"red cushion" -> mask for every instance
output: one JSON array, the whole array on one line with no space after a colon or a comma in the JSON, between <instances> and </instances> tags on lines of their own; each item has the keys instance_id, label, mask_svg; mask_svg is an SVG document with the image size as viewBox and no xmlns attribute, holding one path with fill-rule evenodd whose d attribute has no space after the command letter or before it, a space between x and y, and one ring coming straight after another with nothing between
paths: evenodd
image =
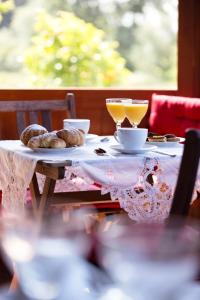
<instances>
[{"instance_id":1,"label":"red cushion","mask_svg":"<svg viewBox=\"0 0 200 300\"><path fill-rule=\"evenodd\" d=\"M92 206L93 208L100 209L120 209L120 205L118 201L113 201L109 203L99 203ZM88 204L83 207L90 207L90 205Z\"/></svg>"},{"instance_id":2,"label":"red cushion","mask_svg":"<svg viewBox=\"0 0 200 300\"><path fill-rule=\"evenodd\" d=\"M155 132L160 134L173 133L179 136L184 136L186 128L195 128L200 129L200 98L190 98L186 97L174 96L161 95L153 94L152 97L150 118L149 121L149 129L151 132Z\"/></svg>"}]
</instances>

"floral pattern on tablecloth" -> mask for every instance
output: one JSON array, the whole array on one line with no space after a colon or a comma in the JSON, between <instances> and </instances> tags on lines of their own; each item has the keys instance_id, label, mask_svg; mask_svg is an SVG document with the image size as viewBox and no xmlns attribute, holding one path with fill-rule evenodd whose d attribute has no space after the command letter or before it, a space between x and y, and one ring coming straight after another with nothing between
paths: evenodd
<instances>
[{"instance_id":1,"label":"floral pattern on tablecloth","mask_svg":"<svg viewBox=\"0 0 200 300\"><path fill-rule=\"evenodd\" d=\"M134 184L130 187L122 188L120 189L116 187L104 187L103 193L111 192L111 199L116 200L118 199L122 208L127 212L130 218L136 221L161 221L167 217L169 213L172 198L173 194L173 189L162 177L162 171L160 167L159 159L153 158L145 158L144 162L144 166L142 171L139 175Z\"/></svg>"},{"instance_id":2,"label":"floral pattern on tablecloth","mask_svg":"<svg viewBox=\"0 0 200 300\"><path fill-rule=\"evenodd\" d=\"M3 149L0 149L0 165L3 171L4 172L0 172L0 188L2 191L2 205L4 209L10 212L17 213L22 213L24 210L24 206L27 188L31 180L36 165L36 161L32 160L28 160L24 157L16 153L10 151L8 152Z\"/></svg>"},{"instance_id":3,"label":"floral pattern on tablecloth","mask_svg":"<svg viewBox=\"0 0 200 300\"><path fill-rule=\"evenodd\" d=\"M165 167L167 167L166 161L160 160L159 158L149 157L141 158L141 163L140 168L133 175L132 184L127 186L121 186L119 182L117 181L115 172L108 163L107 168L101 166L101 172L104 168L103 174L104 174L104 184L101 180L95 181L93 176L91 176L94 170L86 169L86 164L80 165L78 164L71 167L66 167L66 179L60 181L57 190L69 191L98 189L98 186L101 190L102 194L110 193L111 199L114 201L118 200L121 206L128 214L130 218L136 221L163 221L168 215L170 210L173 193L176 182L180 160L173 160L174 168L171 168L172 173L167 177L165 173ZM199 180L197 180L196 189L200 190ZM109 182L110 180L112 184L106 184L105 182ZM66 182L68 187L66 190ZM78 183L80 184L78 188Z\"/></svg>"}]
</instances>

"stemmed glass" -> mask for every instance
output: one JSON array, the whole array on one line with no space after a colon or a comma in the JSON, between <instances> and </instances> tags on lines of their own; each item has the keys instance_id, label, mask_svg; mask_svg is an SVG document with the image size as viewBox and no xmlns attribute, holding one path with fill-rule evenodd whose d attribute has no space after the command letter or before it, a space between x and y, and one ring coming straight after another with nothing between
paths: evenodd
<instances>
[{"instance_id":1,"label":"stemmed glass","mask_svg":"<svg viewBox=\"0 0 200 300\"><path fill-rule=\"evenodd\" d=\"M129 103L132 99L124 98L107 98L106 101L106 106L109 113L113 119L116 124L116 129L120 128L122 123L124 120L126 116L124 107L125 103Z\"/></svg>"},{"instance_id":2,"label":"stemmed glass","mask_svg":"<svg viewBox=\"0 0 200 300\"><path fill-rule=\"evenodd\" d=\"M129 100L124 104L125 116L126 116L133 127L137 127L145 115L147 111L149 102L148 100Z\"/></svg>"},{"instance_id":3,"label":"stemmed glass","mask_svg":"<svg viewBox=\"0 0 200 300\"><path fill-rule=\"evenodd\" d=\"M89 250L90 243L89 238L85 231L83 217L80 213L78 216L71 216L67 222L56 216L48 216L48 219L41 223L37 220L29 218L5 217L1 220L2 236L2 246L7 258L14 264L14 268L19 282L20 291L29 299L42 300L65 299L66 291L71 298L80 299L84 298L84 289L87 284L87 269L84 261L84 257Z\"/></svg>"},{"instance_id":4,"label":"stemmed glass","mask_svg":"<svg viewBox=\"0 0 200 300\"><path fill-rule=\"evenodd\" d=\"M100 259L104 268L105 268L115 284L115 287L124 294L124 299L133 299L137 300L156 299L164 300L173 298L176 292L186 283L192 280L196 275L198 266L199 234L199 229L193 228L189 225L181 226L176 222L169 226L162 224L124 224L118 220L118 223L114 223L112 227L106 232L100 232L101 249L100 247Z\"/></svg>"}]
</instances>

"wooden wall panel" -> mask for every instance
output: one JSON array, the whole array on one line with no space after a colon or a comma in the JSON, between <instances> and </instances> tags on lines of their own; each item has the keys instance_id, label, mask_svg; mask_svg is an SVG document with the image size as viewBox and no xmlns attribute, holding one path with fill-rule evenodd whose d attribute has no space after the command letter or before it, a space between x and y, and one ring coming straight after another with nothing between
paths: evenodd
<instances>
[{"instance_id":1,"label":"wooden wall panel","mask_svg":"<svg viewBox=\"0 0 200 300\"><path fill-rule=\"evenodd\" d=\"M141 90L134 91L130 90L98 89L74 89L76 88L68 90L61 89L59 90L0 90L0 100L26 100L41 99L41 101L47 99L61 99L65 97L66 92L72 92L75 94L77 114L77 118L89 118L91 121L91 128L90 132L102 135L114 133L115 128L114 123L106 110L105 99L113 97L126 97L138 99L151 99L151 94L156 91L149 90L145 91ZM0 113L0 139L18 139L16 129L16 120L14 114L6 113ZM62 128L63 120L66 116L63 112L58 112L53 114L53 123L54 129ZM149 110L141 125L144 127L148 127L148 120ZM158 93L165 94L176 94L176 91L157 91Z\"/></svg>"}]
</instances>

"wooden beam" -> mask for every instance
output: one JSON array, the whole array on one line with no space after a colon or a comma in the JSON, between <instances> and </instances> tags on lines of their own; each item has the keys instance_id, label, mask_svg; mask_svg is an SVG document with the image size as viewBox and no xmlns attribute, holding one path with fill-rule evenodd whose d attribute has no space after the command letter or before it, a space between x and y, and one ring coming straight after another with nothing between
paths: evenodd
<instances>
[{"instance_id":1,"label":"wooden beam","mask_svg":"<svg viewBox=\"0 0 200 300\"><path fill-rule=\"evenodd\" d=\"M200 41L200 0L179 0L179 21L178 44L178 93L183 96L200 97Z\"/></svg>"},{"instance_id":2,"label":"wooden beam","mask_svg":"<svg viewBox=\"0 0 200 300\"><path fill-rule=\"evenodd\" d=\"M95 191L84 191L78 192L54 193L52 198L51 199L51 204L89 204L93 205L103 203L109 203L109 205L112 201L109 194L101 195L101 191L99 190Z\"/></svg>"}]
</instances>

